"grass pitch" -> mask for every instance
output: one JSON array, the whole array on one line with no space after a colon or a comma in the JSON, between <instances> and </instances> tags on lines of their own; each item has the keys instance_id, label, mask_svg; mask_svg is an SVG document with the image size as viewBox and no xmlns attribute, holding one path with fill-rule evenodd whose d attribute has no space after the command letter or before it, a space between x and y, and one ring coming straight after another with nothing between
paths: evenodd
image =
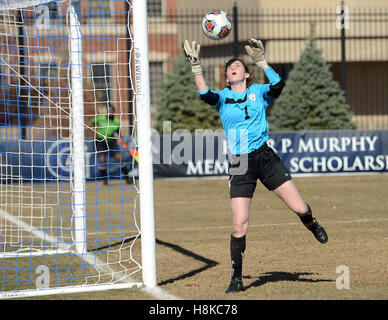
<instances>
[{"instance_id":1,"label":"grass pitch","mask_svg":"<svg viewBox=\"0 0 388 320\"><path fill-rule=\"evenodd\" d=\"M243 269L244 290L236 294L225 295L225 290L229 282L231 269L229 247L232 219L228 189L227 178L209 179L156 180L154 184L155 192L156 242L157 254L157 272L159 288L179 299L202 300L235 299L253 300L294 299L312 300L325 299L333 300L354 299L388 299L388 196L388 175L362 175L356 176L334 176L294 178L295 183L305 201L310 204L314 214L327 231L329 238L328 244L320 244L293 213L274 194L258 184L252 204ZM106 299L121 300L156 299L141 289L125 289L102 292L42 297L38 299ZM345 283L341 280L348 269L349 288L340 289Z\"/></svg>"},{"instance_id":2,"label":"grass pitch","mask_svg":"<svg viewBox=\"0 0 388 320\"><path fill-rule=\"evenodd\" d=\"M306 202L310 203L313 213L327 230L329 241L324 245L318 243L310 232L306 230L297 217L273 194L259 184L252 203L243 270L244 291L229 296L223 293L230 279L229 241L232 221L227 182L223 180L157 181L155 185L156 195L157 239L176 247L170 247L160 243L158 249L159 280L164 289L184 299L388 299L388 250L388 223L387 204L388 176L383 175L367 176L350 176L298 178L293 179ZM338 289L341 285L342 265L349 269L349 289ZM185 255L177 248L188 250Z\"/></svg>"}]
</instances>

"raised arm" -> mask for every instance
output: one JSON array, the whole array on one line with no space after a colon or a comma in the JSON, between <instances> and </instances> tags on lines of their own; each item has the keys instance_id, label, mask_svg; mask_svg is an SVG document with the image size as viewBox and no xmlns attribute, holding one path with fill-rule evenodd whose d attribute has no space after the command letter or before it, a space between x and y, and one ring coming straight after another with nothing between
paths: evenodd
<instances>
[{"instance_id":1,"label":"raised arm","mask_svg":"<svg viewBox=\"0 0 388 320\"><path fill-rule=\"evenodd\" d=\"M245 49L248 54L252 59L258 67L264 71L269 67L268 64L265 59L264 52L264 47L261 41L251 38L253 39L248 40L248 45L245 46Z\"/></svg>"},{"instance_id":2,"label":"raised arm","mask_svg":"<svg viewBox=\"0 0 388 320\"><path fill-rule=\"evenodd\" d=\"M269 86L268 90L266 94L273 98L277 98L280 94L284 86L284 82L278 74L270 67L265 59L264 52L264 47L261 41L254 39L250 39L245 47L246 51L258 67L262 69L265 73L269 81Z\"/></svg>"},{"instance_id":3,"label":"raised arm","mask_svg":"<svg viewBox=\"0 0 388 320\"><path fill-rule=\"evenodd\" d=\"M199 58L200 47L201 46L194 41L193 40L191 45L190 45L188 40L185 40L182 44L183 50L185 54L187 60L190 62L192 71L194 76L195 83L197 87L198 91L204 91L208 88L207 87L205 80L203 76L202 69Z\"/></svg>"},{"instance_id":4,"label":"raised arm","mask_svg":"<svg viewBox=\"0 0 388 320\"><path fill-rule=\"evenodd\" d=\"M188 39L182 43L183 50L185 54L187 60L190 62L192 71L193 73L196 86L202 100L211 105L216 105L219 99L219 95L213 92L209 89L203 76L202 69L199 58L200 46L194 40L190 46Z\"/></svg>"}]
</instances>

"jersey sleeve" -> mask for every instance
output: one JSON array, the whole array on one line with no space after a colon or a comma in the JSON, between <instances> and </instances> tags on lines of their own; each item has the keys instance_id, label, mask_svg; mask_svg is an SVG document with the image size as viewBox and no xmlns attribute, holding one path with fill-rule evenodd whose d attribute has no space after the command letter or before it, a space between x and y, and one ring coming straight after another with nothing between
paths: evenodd
<instances>
[{"instance_id":1,"label":"jersey sleeve","mask_svg":"<svg viewBox=\"0 0 388 320\"><path fill-rule=\"evenodd\" d=\"M197 91L200 96L201 100L202 100L212 106L214 106L218 109L219 109L220 99L220 94L217 92L210 90L209 86L208 88L207 86L205 91Z\"/></svg>"},{"instance_id":2,"label":"jersey sleeve","mask_svg":"<svg viewBox=\"0 0 388 320\"><path fill-rule=\"evenodd\" d=\"M262 94L264 99L267 103L267 106L272 103L274 99L278 97L281 93L284 86L284 82L278 74L270 67L264 71L266 75L269 80L269 84L264 85L262 88Z\"/></svg>"}]
</instances>

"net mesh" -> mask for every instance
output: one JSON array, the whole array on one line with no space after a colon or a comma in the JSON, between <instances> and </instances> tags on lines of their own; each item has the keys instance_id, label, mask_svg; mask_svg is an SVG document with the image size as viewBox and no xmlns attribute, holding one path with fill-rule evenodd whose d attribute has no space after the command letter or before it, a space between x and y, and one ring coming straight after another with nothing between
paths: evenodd
<instances>
[{"instance_id":1,"label":"net mesh","mask_svg":"<svg viewBox=\"0 0 388 320\"><path fill-rule=\"evenodd\" d=\"M138 196L135 128L136 120L133 111L133 88L131 78L131 66L132 40L128 21L131 13L131 3L122 0L106 1L19 1L19 6L8 4L6 0L0 2L0 166L1 173L0 192L0 260L1 266L0 293L47 288L110 284L129 281L128 277L139 271L140 250L136 240L140 234L135 215ZM71 129L75 121L83 121L85 144L84 229L86 253L75 252L77 240L74 219L74 144L79 142ZM75 53L81 56L83 112L83 119L72 119L72 96L78 88L72 88L71 59L70 22L70 6L76 9L81 37L82 52Z\"/></svg>"}]
</instances>

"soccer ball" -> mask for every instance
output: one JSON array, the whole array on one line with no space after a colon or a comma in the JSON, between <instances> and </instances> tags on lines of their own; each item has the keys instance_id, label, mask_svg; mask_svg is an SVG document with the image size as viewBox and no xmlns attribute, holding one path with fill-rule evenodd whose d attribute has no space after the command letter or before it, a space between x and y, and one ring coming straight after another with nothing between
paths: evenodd
<instances>
[{"instance_id":1,"label":"soccer ball","mask_svg":"<svg viewBox=\"0 0 388 320\"><path fill-rule=\"evenodd\" d=\"M215 40L219 40L225 38L230 32L232 28L231 20L229 16L226 12L219 10L214 10L209 12L203 17L202 24L202 29L205 35L211 39Z\"/></svg>"}]
</instances>

